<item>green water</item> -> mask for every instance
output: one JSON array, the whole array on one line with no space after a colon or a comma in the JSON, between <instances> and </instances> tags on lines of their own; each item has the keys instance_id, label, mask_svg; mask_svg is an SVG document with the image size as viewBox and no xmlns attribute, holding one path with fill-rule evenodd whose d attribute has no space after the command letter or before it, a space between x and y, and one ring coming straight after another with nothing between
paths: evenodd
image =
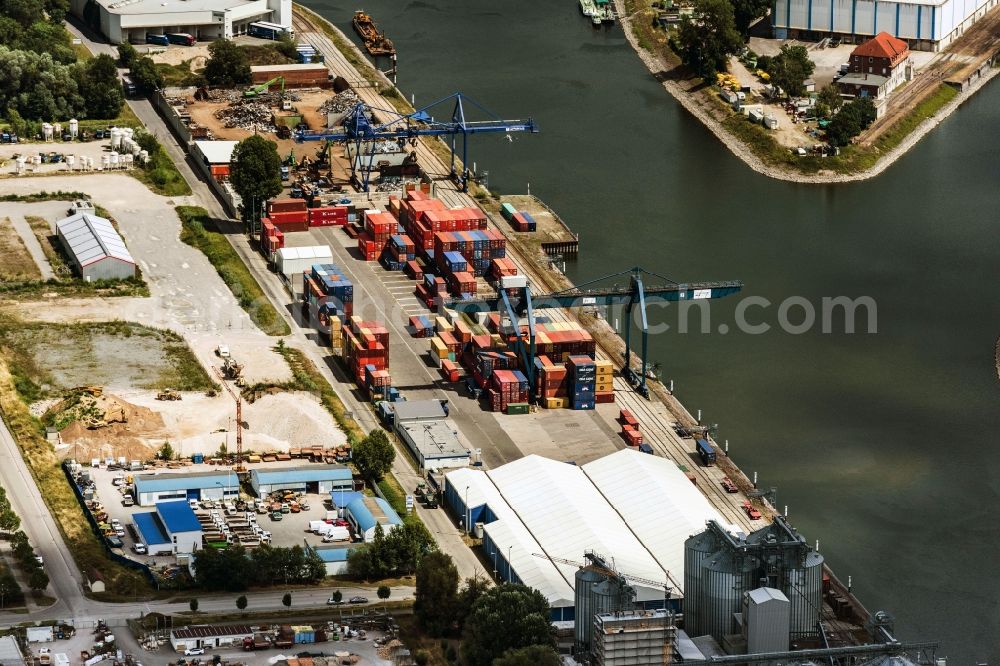
<instances>
[{"instance_id":1,"label":"green water","mask_svg":"<svg viewBox=\"0 0 1000 666\"><path fill-rule=\"evenodd\" d=\"M767 297L775 307L751 310L753 321L777 322L777 303L796 296L818 305L824 296L872 297L877 304L877 334L718 334L718 323L733 327L736 299L713 303L710 334L662 334L652 337L652 353L688 408L720 424L719 439L730 439L732 456L746 472L758 471L762 486L778 486L778 505L788 504L792 521L823 553L841 578L853 577L854 589L869 608L893 612L901 640L938 639L953 664L1000 659L1000 583L993 573L1000 530L994 511L1000 492L1000 471L994 450L1000 428L1000 394L992 361L1000 324L998 202L1000 87L993 83L889 170L873 181L833 187L786 184L756 176L660 89L628 46L619 28L594 31L573 0L558 3L371 0L364 7L395 42L400 56L399 86L421 105L460 89L505 118L534 117L543 132L536 136L476 138L470 157L500 192L533 192L553 206L581 236L582 255L566 269L578 282L639 265L680 280L743 279L746 296ZM308 2L348 33L354 7ZM673 310L654 314L654 321L677 323Z\"/></svg>"}]
</instances>

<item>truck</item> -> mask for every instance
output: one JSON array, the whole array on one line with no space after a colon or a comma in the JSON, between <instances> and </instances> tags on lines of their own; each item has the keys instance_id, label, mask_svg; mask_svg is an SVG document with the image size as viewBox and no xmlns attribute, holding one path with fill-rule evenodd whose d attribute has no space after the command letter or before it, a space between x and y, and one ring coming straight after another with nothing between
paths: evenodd
<instances>
[{"instance_id":1,"label":"truck","mask_svg":"<svg viewBox=\"0 0 1000 666\"><path fill-rule=\"evenodd\" d=\"M271 643L265 634L255 634L251 637L247 637L243 639L242 647L245 651L249 651L269 649L271 647Z\"/></svg>"},{"instance_id":2,"label":"truck","mask_svg":"<svg viewBox=\"0 0 1000 666\"><path fill-rule=\"evenodd\" d=\"M145 42L148 44L152 44L165 46L169 45L170 42L166 34L146 33L145 38Z\"/></svg>"},{"instance_id":3,"label":"truck","mask_svg":"<svg viewBox=\"0 0 1000 666\"><path fill-rule=\"evenodd\" d=\"M122 83L123 91L126 97L134 97L138 92L138 88L130 76L124 75L122 78ZM103 136L103 132L101 132L102 138Z\"/></svg>"},{"instance_id":4,"label":"truck","mask_svg":"<svg viewBox=\"0 0 1000 666\"><path fill-rule=\"evenodd\" d=\"M259 21L248 24L247 35L264 39L279 40L285 35L292 37L294 36L290 27L285 26L269 22Z\"/></svg>"},{"instance_id":5,"label":"truck","mask_svg":"<svg viewBox=\"0 0 1000 666\"><path fill-rule=\"evenodd\" d=\"M166 36L169 42L168 43L189 46L193 46L196 42L195 37L188 33L168 33Z\"/></svg>"}]
</instances>

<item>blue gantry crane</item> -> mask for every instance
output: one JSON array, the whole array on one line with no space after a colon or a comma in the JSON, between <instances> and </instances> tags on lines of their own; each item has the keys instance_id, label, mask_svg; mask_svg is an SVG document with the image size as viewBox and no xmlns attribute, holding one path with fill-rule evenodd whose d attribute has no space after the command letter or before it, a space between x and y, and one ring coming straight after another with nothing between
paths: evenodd
<instances>
[{"instance_id":1,"label":"blue gantry crane","mask_svg":"<svg viewBox=\"0 0 1000 666\"><path fill-rule=\"evenodd\" d=\"M525 368L525 372L533 391L535 384L535 333L534 310L548 308L595 307L625 305L625 348L622 374L643 396L648 398L647 374L648 362L648 332L647 305L654 301L684 301L721 298L739 292L743 286L741 281L680 283L636 266L629 270L590 281L569 289L541 296L531 296L530 285L517 289L513 298L504 290L500 290L497 296L462 300L456 299L441 299L441 307L463 313L496 312L505 313L512 323L510 333L516 337L514 347ZM631 361L632 346L631 341L632 315L638 305L640 317L638 324L642 335L640 365L638 371L633 369ZM626 277L630 278L627 286L600 286L601 283ZM523 315L527 320L527 336L518 322ZM658 282L644 281L644 276Z\"/></svg>"},{"instance_id":2,"label":"blue gantry crane","mask_svg":"<svg viewBox=\"0 0 1000 666\"><path fill-rule=\"evenodd\" d=\"M450 174L462 187L463 191L468 191L468 137L475 134L509 134L521 132L537 133L538 129L533 120L502 120L473 100L459 92L436 101L410 114L402 115L392 110L370 107L362 103L355 105L345 117L340 129L314 130L300 130L293 133L296 142L317 141L353 143L355 147L355 158L351 162L352 177L360 184L364 191L368 192L370 175L376 160L375 150L371 150L368 165L361 165L359 178L355 166L364 144L379 141L396 141L403 145L407 142L414 143L418 136L450 137L451 159ZM452 101L454 105L449 120L434 118L433 110ZM488 120L469 120L466 116L467 103L487 116ZM459 135L462 140L461 152L462 174L458 173L456 167L456 145ZM372 111L390 120L381 124L373 124Z\"/></svg>"}]
</instances>

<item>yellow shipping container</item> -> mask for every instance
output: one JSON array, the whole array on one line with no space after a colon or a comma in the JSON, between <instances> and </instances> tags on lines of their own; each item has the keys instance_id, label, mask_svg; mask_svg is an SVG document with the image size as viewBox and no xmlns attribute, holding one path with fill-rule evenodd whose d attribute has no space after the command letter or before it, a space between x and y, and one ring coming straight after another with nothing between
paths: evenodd
<instances>
[{"instance_id":1,"label":"yellow shipping container","mask_svg":"<svg viewBox=\"0 0 1000 666\"><path fill-rule=\"evenodd\" d=\"M557 409L564 408L566 402L565 398L547 397L545 400L545 408L550 409Z\"/></svg>"},{"instance_id":2,"label":"yellow shipping container","mask_svg":"<svg viewBox=\"0 0 1000 666\"><path fill-rule=\"evenodd\" d=\"M595 392L613 392L613 381L602 382L599 377L595 385Z\"/></svg>"},{"instance_id":3,"label":"yellow shipping container","mask_svg":"<svg viewBox=\"0 0 1000 666\"><path fill-rule=\"evenodd\" d=\"M443 317L438 316L435 320L435 327L437 332L450 332L454 330L453 326L448 320Z\"/></svg>"},{"instance_id":4,"label":"yellow shipping container","mask_svg":"<svg viewBox=\"0 0 1000 666\"><path fill-rule=\"evenodd\" d=\"M439 359L447 358L449 351L447 345L438 337L436 336L431 339L431 352L433 356Z\"/></svg>"},{"instance_id":5,"label":"yellow shipping container","mask_svg":"<svg viewBox=\"0 0 1000 666\"><path fill-rule=\"evenodd\" d=\"M611 361L607 360L600 360L596 362L596 373L599 377L602 375L613 375L613 365Z\"/></svg>"}]
</instances>

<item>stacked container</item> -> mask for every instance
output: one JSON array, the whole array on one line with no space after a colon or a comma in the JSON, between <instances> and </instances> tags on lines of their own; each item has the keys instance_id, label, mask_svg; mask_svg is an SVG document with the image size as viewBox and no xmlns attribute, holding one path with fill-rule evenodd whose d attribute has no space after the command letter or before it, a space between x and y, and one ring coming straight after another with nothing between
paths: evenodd
<instances>
[{"instance_id":1,"label":"stacked container","mask_svg":"<svg viewBox=\"0 0 1000 666\"><path fill-rule=\"evenodd\" d=\"M302 199L273 199L267 203L267 216L276 228L284 233L300 231L307 231L309 226L307 202Z\"/></svg>"},{"instance_id":2,"label":"stacked container","mask_svg":"<svg viewBox=\"0 0 1000 666\"><path fill-rule=\"evenodd\" d=\"M344 330L342 350L345 362L359 386L364 386L366 378L366 366L371 365L378 370L388 370L388 355L389 335L387 329L379 322L366 322L353 315L349 320L349 328Z\"/></svg>"},{"instance_id":3,"label":"stacked container","mask_svg":"<svg viewBox=\"0 0 1000 666\"><path fill-rule=\"evenodd\" d=\"M331 318L336 317L345 320L353 315L353 284L335 264L317 264L312 266L311 271L303 274L303 297L318 315L321 331L327 330Z\"/></svg>"},{"instance_id":4,"label":"stacked container","mask_svg":"<svg viewBox=\"0 0 1000 666\"><path fill-rule=\"evenodd\" d=\"M364 386L372 400L384 398L391 388L391 378L388 370L384 369L379 369L373 364L369 364L365 366L365 375Z\"/></svg>"},{"instance_id":5,"label":"stacked container","mask_svg":"<svg viewBox=\"0 0 1000 666\"><path fill-rule=\"evenodd\" d=\"M500 411L510 413L525 413L529 397L529 387L525 375L519 371L501 370L494 370L490 378L487 393L492 411Z\"/></svg>"},{"instance_id":6,"label":"stacked container","mask_svg":"<svg viewBox=\"0 0 1000 666\"><path fill-rule=\"evenodd\" d=\"M607 360L596 361L595 403L600 404L613 403L615 399L613 383L613 364Z\"/></svg>"},{"instance_id":7,"label":"stacked container","mask_svg":"<svg viewBox=\"0 0 1000 666\"><path fill-rule=\"evenodd\" d=\"M415 247L408 235L402 234L395 234L390 236L389 242L385 245L380 258L381 262L387 270L394 271L402 271L409 261L415 261Z\"/></svg>"},{"instance_id":8,"label":"stacked container","mask_svg":"<svg viewBox=\"0 0 1000 666\"><path fill-rule=\"evenodd\" d=\"M389 213L376 210L365 210L364 215L364 232L358 236L359 249L367 261L372 261L376 260L388 244L391 237L398 229L398 224L393 216Z\"/></svg>"},{"instance_id":9,"label":"stacked container","mask_svg":"<svg viewBox=\"0 0 1000 666\"><path fill-rule=\"evenodd\" d=\"M278 250L284 247L284 234L279 230L275 226L271 220L267 218L262 218L262 230L260 242L261 249L265 257L271 259Z\"/></svg>"},{"instance_id":10,"label":"stacked container","mask_svg":"<svg viewBox=\"0 0 1000 666\"><path fill-rule=\"evenodd\" d=\"M307 209L308 223L309 227L324 226L345 226L348 222L348 208L345 206L330 206L326 207L316 207Z\"/></svg>"},{"instance_id":11,"label":"stacked container","mask_svg":"<svg viewBox=\"0 0 1000 666\"><path fill-rule=\"evenodd\" d=\"M633 447L638 447L643 444L643 437L639 430L639 424L637 420L630 411L626 409L621 409L619 415L618 420L622 427L621 435L628 444Z\"/></svg>"},{"instance_id":12,"label":"stacked container","mask_svg":"<svg viewBox=\"0 0 1000 666\"><path fill-rule=\"evenodd\" d=\"M433 337L434 333L434 327L430 317L423 315L416 315L409 318L409 325L414 337L419 338Z\"/></svg>"},{"instance_id":13,"label":"stacked container","mask_svg":"<svg viewBox=\"0 0 1000 666\"><path fill-rule=\"evenodd\" d=\"M570 403L571 408L575 410L593 410L595 405L596 365L591 357L583 355L575 355L569 357L567 364L568 371Z\"/></svg>"}]
</instances>

